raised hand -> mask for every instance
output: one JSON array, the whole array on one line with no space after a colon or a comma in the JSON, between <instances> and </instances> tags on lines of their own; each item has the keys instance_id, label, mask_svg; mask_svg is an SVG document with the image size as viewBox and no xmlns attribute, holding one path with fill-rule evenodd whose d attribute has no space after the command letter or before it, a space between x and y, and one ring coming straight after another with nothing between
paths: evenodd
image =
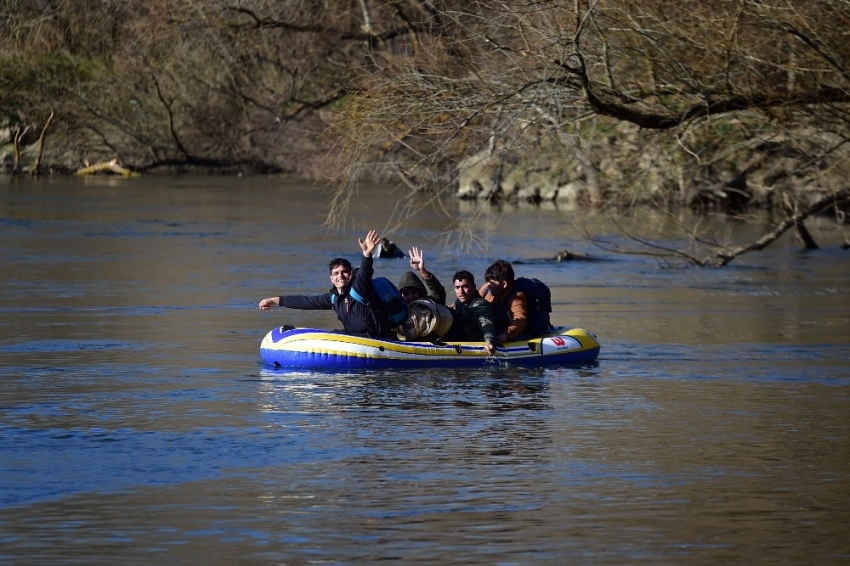
<instances>
[{"instance_id":1,"label":"raised hand","mask_svg":"<svg viewBox=\"0 0 850 566\"><path fill-rule=\"evenodd\" d=\"M427 273L427 270L425 269L424 256L424 252L420 250L416 247L413 247L408 254L410 258L409 263L412 269L416 270L421 274Z\"/></svg>"},{"instance_id":2,"label":"raised hand","mask_svg":"<svg viewBox=\"0 0 850 566\"><path fill-rule=\"evenodd\" d=\"M365 240L358 237L358 241L364 256L367 257L371 256L372 252L380 240L377 230L370 230L367 234Z\"/></svg>"}]
</instances>

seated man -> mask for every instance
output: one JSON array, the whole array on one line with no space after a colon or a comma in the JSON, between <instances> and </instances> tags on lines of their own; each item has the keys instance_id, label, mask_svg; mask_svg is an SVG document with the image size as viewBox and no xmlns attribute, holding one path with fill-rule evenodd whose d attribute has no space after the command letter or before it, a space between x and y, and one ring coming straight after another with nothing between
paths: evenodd
<instances>
[{"instance_id":1,"label":"seated man","mask_svg":"<svg viewBox=\"0 0 850 566\"><path fill-rule=\"evenodd\" d=\"M460 270L453 277L454 291L457 299L452 307L454 316L454 321L448 333L442 338L446 341L461 341L484 342L486 351L492 355L498 342L490 303L483 299L476 288L473 274L468 271Z\"/></svg>"},{"instance_id":2,"label":"seated man","mask_svg":"<svg viewBox=\"0 0 850 566\"><path fill-rule=\"evenodd\" d=\"M406 271L399 280L398 288L409 309L409 318L403 325L402 329L406 340L428 340L433 341L442 337L448 330L452 323L451 311L445 305L446 291L437 278L425 268L424 253L414 246L409 252L410 265L415 271Z\"/></svg>"},{"instance_id":3,"label":"seated man","mask_svg":"<svg viewBox=\"0 0 850 566\"><path fill-rule=\"evenodd\" d=\"M373 266L372 252L379 239L377 231L371 230L364 239L358 239L363 254L360 266L355 272L353 278L351 262L343 258L334 258L329 265L331 282L333 286L329 292L316 295L293 295L267 298L259 302L259 309L264 310L277 306L306 310L334 310L346 333L374 338L395 340L396 336L391 322L381 309L371 306L381 304L373 287L372 279L374 271ZM359 296L368 298L367 302L358 301L351 295L353 289Z\"/></svg>"},{"instance_id":4,"label":"seated man","mask_svg":"<svg viewBox=\"0 0 850 566\"><path fill-rule=\"evenodd\" d=\"M507 342L529 338L525 331L528 319L528 309L526 297L524 292L515 290L515 277L513 269L510 263L500 259L488 267L485 273L486 284L481 287L480 293L485 300L491 303L493 310L494 321L499 334L497 338L501 342Z\"/></svg>"}]
</instances>

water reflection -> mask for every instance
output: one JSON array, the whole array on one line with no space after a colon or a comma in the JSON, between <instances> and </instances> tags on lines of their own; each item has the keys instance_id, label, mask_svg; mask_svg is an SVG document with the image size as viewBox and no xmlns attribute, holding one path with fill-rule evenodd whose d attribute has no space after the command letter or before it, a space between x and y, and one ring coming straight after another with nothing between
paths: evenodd
<instances>
[{"instance_id":1,"label":"water reflection","mask_svg":"<svg viewBox=\"0 0 850 566\"><path fill-rule=\"evenodd\" d=\"M545 409L546 376L544 370L525 370L484 371L471 376L468 371L452 370L405 370L347 373L306 371L302 372L263 369L260 374L263 380L261 391L268 404L264 404L264 410L275 411L275 407L292 407L293 402L310 410L320 411L327 407L362 408L415 409L428 410L450 406L470 407L484 405L492 409L508 407L513 400L526 409Z\"/></svg>"}]
</instances>

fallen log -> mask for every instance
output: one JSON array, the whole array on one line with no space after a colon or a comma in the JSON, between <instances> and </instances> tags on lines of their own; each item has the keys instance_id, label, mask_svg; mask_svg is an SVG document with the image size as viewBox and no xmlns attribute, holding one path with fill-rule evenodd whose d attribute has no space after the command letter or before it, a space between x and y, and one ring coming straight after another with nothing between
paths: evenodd
<instances>
[{"instance_id":1,"label":"fallen log","mask_svg":"<svg viewBox=\"0 0 850 566\"><path fill-rule=\"evenodd\" d=\"M555 255L554 260L558 262L569 261L595 261L600 259L586 254L572 252L567 249L560 251Z\"/></svg>"},{"instance_id":2,"label":"fallen log","mask_svg":"<svg viewBox=\"0 0 850 566\"><path fill-rule=\"evenodd\" d=\"M136 177L141 176L141 174L119 165L117 159L114 159L108 162L103 162L95 164L79 169L73 173L76 175L91 175L99 173L110 173L126 177Z\"/></svg>"}]
</instances>

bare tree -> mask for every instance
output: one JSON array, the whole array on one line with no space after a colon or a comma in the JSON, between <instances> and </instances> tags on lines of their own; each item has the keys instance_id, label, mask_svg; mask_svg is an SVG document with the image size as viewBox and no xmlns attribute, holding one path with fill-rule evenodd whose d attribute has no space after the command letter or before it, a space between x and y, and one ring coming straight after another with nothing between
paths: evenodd
<instances>
[{"instance_id":1,"label":"bare tree","mask_svg":"<svg viewBox=\"0 0 850 566\"><path fill-rule=\"evenodd\" d=\"M842 2L802 3L785 0L764 2L715 0L696 4L621 0L531 2L428 2L436 11L421 10L415 38L403 38L393 48L373 54L376 65L359 77L360 88L349 96L335 126L349 168L348 180L357 179L368 162L397 173L408 187L429 192L428 203L454 190L464 173L457 165L489 163L478 186L488 198L500 190L507 198L516 192L513 185L494 187L488 181L497 169L500 182L512 177L506 167L518 164L527 170L546 169L557 183L565 183L564 170L579 170L590 200L619 204L647 203L710 206L719 202L729 211L743 210L755 197L766 203L791 193L802 211L831 194L838 203L847 181L847 113L850 94L846 64L850 51L842 31L850 20L850 6ZM424 200L412 192L401 219ZM793 168L774 166L781 159L793 159ZM351 184L341 183L340 196L351 190ZM567 161L576 167L556 167Z\"/></svg>"},{"instance_id":2,"label":"bare tree","mask_svg":"<svg viewBox=\"0 0 850 566\"><path fill-rule=\"evenodd\" d=\"M53 136L73 139L74 153L51 155L55 159L107 159L115 156L137 168L149 170L165 167L238 168L285 171L301 177L311 178L322 172L317 156L324 154L326 115L350 89L352 70L368 63L369 49L409 30L406 26L381 35L364 28L364 14L383 15L364 0L324 3L289 0L282 2L215 0L207 3L193 0L155 0L135 4L117 0L47 1L19 0L0 13L0 43L8 57L0 56L0 100L9 115L8 120L31 125L51 107L57 107Z\"/></svg>"},{"instance_id":3,"label":"bare tree","mask_svg":"<svg viewBox=\"0 0 850 566\"><path fill-rule=\"evenodd\" d=\"M333 3L298 0L153 0L135 4L117 0L13 0L0 6L0 99L6 124L21 134L16 140L32 148L43 117L56 108L44 159L63 162L119 160L141 170L190 167L288 172L301 178L330 179L336 188L327 224L343 224L358 181L397 179L402 198L391 222L401 223L422 206L438 206L462 193L493 201L571 198L618 209L638 204L716 208L735 213L788 201L791 219L831 195L840 208L848 177L848 44L845 39L850 6L841 0L803 3L792 0L710 0L696 4L661 0L345 0Z\"/></svg>"}]
</instances>

